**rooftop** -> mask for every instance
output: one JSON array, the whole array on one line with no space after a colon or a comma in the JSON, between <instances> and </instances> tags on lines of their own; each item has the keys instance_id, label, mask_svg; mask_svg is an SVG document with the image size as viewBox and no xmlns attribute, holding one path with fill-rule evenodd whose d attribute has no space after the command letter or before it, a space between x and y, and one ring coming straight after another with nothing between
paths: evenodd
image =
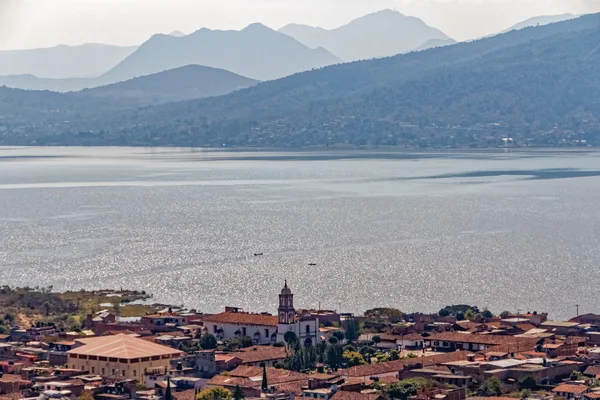
<instances>
[{"instance_id":1,"label":"rooftop","mask_svg":"<svg viewBox=\"0 0 600 400\"><path fill-rule=\"evenodd\" d=\"M269 315L245 313L246 312L224 312L219 314L207 317L204 319L205 325L208 323L245 325L264 326L277 327L278 323L278 317Z\"/></svg>"},{"instance_id":2,"label":"rooftop","mask_svg":"<svg viewBox=\"0 0 600 400\"><path fill-rule=\"evenodd\" d=\"M88 355L129 359L144 357L159 356L167 355L174 356L178 356L182 353L169 347L164 346L126 335L121 334L119 335L80 339L76 341L83 343L84 345L69 351L67 354Z\"/></svg>"},{"instance_id":3,"label":"rooftop","mask_svg":"<svg viewBox=\"0 0 600 400\"><path fill-rule=\"evenodd\" d=\"M241 351L225 354L227 355L241 359L244 364L254 363L273 360L284 359L287 355L285 347L263 346L254 346Z\"/></svg>"},{"instance_id":4,"label":"rooftop","mask_svg":"<svg viewBox=\"0 0 600 400\"><path fill-rule=\"evenodd\" d=\"M583 385L575 384L562 384L553 389L553 392L558 393L570 393L581 394L586 392L587 390L587 386Z\"/></svg>"},{"instance_id":5,"label":"rooftop","mask_svg":"<svg viewBox=\"0 0 600 400\"><path fill-rule=\"evenodd\" d=\"M544 327L555 327L572 328L576 327L580 324L576 322L575 322L553 321L545 321L539 326Z\"/></svg>"}]
</instances>

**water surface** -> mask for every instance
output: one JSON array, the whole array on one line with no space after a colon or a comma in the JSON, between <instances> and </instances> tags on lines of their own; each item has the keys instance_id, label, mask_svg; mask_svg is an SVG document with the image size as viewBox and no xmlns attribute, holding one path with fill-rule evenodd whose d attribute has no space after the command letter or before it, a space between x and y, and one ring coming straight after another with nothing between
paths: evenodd
<instances>
[{"instance_id":1,"label":"water surface","mask_svg":"<svg viewBox=\"0 0 600 400\"><path fill-rule=\"evenodd\" d=\"M0 280L1 284L53 286L57 289L124 288L150 291L158 301L191 306L213 313L230 304L254 311L275 311L277 296L285 277L294 291L297 305L360 312L375 306L394 306L406 311L436 311L446 304L471 303L494 310L548 311L556 319L572 318L577 303L581 312L600 312L600 269L600 154L593 152L538 151L534 152L388 152L384 151L240 152L178 149L84 148L0 148Z\"/></svg>"}]
</instances>

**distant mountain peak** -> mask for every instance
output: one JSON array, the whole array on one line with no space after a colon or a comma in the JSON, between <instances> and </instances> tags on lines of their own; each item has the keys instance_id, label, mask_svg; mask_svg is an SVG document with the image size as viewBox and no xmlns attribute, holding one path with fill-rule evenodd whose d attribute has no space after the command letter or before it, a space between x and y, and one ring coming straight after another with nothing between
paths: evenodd
<instances>
[{"instance_id":1,"label":"distant mountain peak","mask_svg":"<svg viewBox=\"0 0 600 400\"><path fill-rule=\"evenodd\" d=\"M452 39L436 28L429 26L419 18L405 15L397 11L389 9L384 9L353 20L347 24L331 30L295 24L289 24L278 31L292 37L309 47L314 48L322 47L345 61L352 61L391 56L412 51L432 40L445 41Z\"/></svg>"},{"instance_id":2,"label":"distant mountain peak","mask_svg":"<svg viewBox=\"0 0 600 400\"><path fill-rule=\"evenodd\" d=\"M176 37L181 37L186 36L188 35L180 31L178 31L176 30L170 33L169 32L169 36Z\"/></svg>"},{"instance_id":3,"label":"distant mountain peak","mask_svg":"<svg viewBox=\"0 0 600 400\"><path fill-rule=\"evenodd\" d=\"M242 30L242 32L247 31L273 31L272 29L261 23L257 23L259 22L250 24Z\"/></svg>"}]
</instances>

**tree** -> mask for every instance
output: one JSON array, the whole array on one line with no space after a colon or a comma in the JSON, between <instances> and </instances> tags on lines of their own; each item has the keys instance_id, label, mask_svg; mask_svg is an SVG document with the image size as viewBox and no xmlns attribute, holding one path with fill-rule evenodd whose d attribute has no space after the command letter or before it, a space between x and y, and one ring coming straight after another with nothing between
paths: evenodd
<instances>
[{"instance_id":1,"label":"tree","mask_svg":"<svg viewBox=\"0 0 600 400\"><path fill-rule=\"evenodd\" d=\"M573 381L578 381L586 378L585 377L580 371L576 370L575 370L570 374L570 380Z\"/></svg>"},{"instance_id":2,"label":"tree","mask_svg":"<svg viewBox=\"0 0 600 400\"><path fill-rule=\"evenodd\" d=\"M46 317L47 316L49 316L50 312L50 307L51 309L50 303L46 301L46 302L43 303L42 308L44 309Z\"/></svg>"},{"instance_id":3,"label":"tree","mask_svg":"<svg viewBox=\"0 0 600 400\"><path fill-rule=\"evenodd\" d=\"M396 350L392 350L389 357L391 361L399 360L400 356L398 351Z\"/></svg>"},{"instance_id":4,"label":"tree","mask_svg":"<svg viewBox=\"0 0 600 400\"><path fill-rule=\"evenodd\" d=\"M537 388L537 384L534 378L530 375L524 377L519 380L519 388L522 390L527 389L531 390L535 390Z\"/></svg>"},{"instance_id":5,"label":"tree","mask_svg":"<svg viewBox=\"0 0 600 400\"><path fill-rule=\"evenodd\" d=\"M332 336L338 339L338 341L340 341L344 340L345 336L343 332L339 331L334 331L332 334Z\"/></svg>"},{"instance_id":6,"label":"tree","mask_svg":"<svg viewBox=\"0 0 600 400\"><path fill-rule=\"evenodd\" d=\"M470 308L464 313L464 318L470 321L476 320L475 319L475 315L476 315L474 311Z\"/></svg>"},{"instance_id":7,"label":"tree","mask_svg":"<svg viewBox=\"0 0 600 400\"><path fill-rule=\"evenodd\" d=\"M284 341L290 346L297 341L297 336L294 332L290 331L289 331L284 334Z\"/></svg>"},{"instance_id":8,"label":"tree","mask_svg":"<svg viewBox=\"0 0 600 400\"><path fill-rule=\"evenodd\" d=\"M350 367L367 364L363 357L359 352L345 351L343 354L343 359L349 368Z\"/></svg>"},{"instance_id":9,"label":"tree","mask_svg":"<svg viewBox=\"0 0 600 400\"><path fill-rule=\"evenodd\" d=\"M503 319L506 319L510 314L510 312L508 311L504 311L500 313L500 317Z\"/></svg>"},{"instance_id":10,"label":"tree","mask_svg":"<svg viewBox=\"0 0 600 400\"><path fill-rule=\"evenodd\" d=\"M331 336L328 340L328 342L331 344L336 344L338 343L338 339L337 338L332 336L332 338Z\"/></svg>"},{"instance_id":11,"label":"tree","mask_svg":"<svg viewBox=\"0 0 600 400\"><path fill-rule=\"evenodd\" d=\"M413 385L404 383L400 381L387 386L385 389L385 392L389 398L394 399L406 400L408 397L413 396L417 394L417 388Z\"/></svg>"},{"instance_id":12,"label":"tree","mask_svg":"<svg viewBox=\"0 0 600 400\"><path fill-rule=\"evenodd\" d=\"M81 393L81 395L76 399L81 400L94 400L94 397L91 391L87 390L86 390Z\"/></svg>"},{"instance_id":13,"label":"tree","mask_svg":"<svg viewBox=\"0 0 600 400\"><path fill-rule=\"evenodd\" d=\"M372 339L372 341L377 344L381 342L381 337L376 335L377 336L373 336Z\"/></svg>"},{"instance_id":14,"label":"tree","mask_svg":"<svg viewBox=\"0 0 600 400\"><path fill-rule=\"evenodd\" d=\"M448 309L444 308L440 310L438 314L439 314L440 317L446 317L450 315L450 313Z\"/></svg>"},{"instance_id":15,"label":"tree","mask_svg":"<svg viewBox=\"0 0 600 400\"><path fill-rule=\"evenodd\" d=\"M210 334L206 333L208 334L203 335L200 340L200 345L202 349L207 350L215 349L217 346L217 340L214 335Z\"/></svg>"},{"instance_id":16,"label":"tree","mask_svg":"<svg viewBox=\"0 0 600 400\"><path fill-rule=\"evenodd\" d=\"M234 400L241 400L245 399L245 396L243 391L238 384L237 384L233 393L232 398Z\"/></svg>"},{"instance_id":17,"label":"tree","mask_svg":"<svg viewBox=\"0 0 600 400\"><path fill-rule=\"evenodd\" d=\"M314 369L316 365L318 355L316 350L314 346L310 345L310 346L299 347L294 350L291 355L288 355L284 361L284 368L289 370L298 371L302 371Z\"/></svg>"},{"instance_id":18,"label":"tree","mask_svg":"<svg viewBox=\"0 0 600 400\"><path fill-rule=\"evenodd\" d=\"M492 377L484 383L481 389L487 396L500 396L504 393L504 388L502 382L496 377Z\"/></svg>"},{"instance_id":19,"label":"tree","mask_svg":"<svg viewBox=\"0 0 600 400\"><path fill-rule=\"evenodd\" d=\"M360 333L359 330L359 326L357 321L355 320L349 320L346 327L345 334L345 338L349 341L353 341L357 339L358 339Z\"/></svg>"},{"instance_id":20,"label":"tree","mask_svg":"<svg viewBox=\"0 0 600 400\"><path fill-rule=\"evenodd\" d=\"M493 314L489 309L485 308L482 313L482 316L487 319L492 318L493 318Z\"/></svg>"},{"instance_id":21,"label":"tree","mask_svg":"<svg viewBox=\"0 0 600 400\"><path fill-rule=\"evenodd\" d=\"M267 377L266 364L264 363L262 364L263 370L263 372L261 384L261 388L263 392L267 392L268 390L268 382Z\"/></svg>"},{"instance_id":22,"label":"tree","mask_svg":"<svg viewBox=\"0 0 600 400\"><path fill-rule=\"evenodd\" d=\"M341 365L343 361L342 352L342 347L338 344L331 344L326 347L325 353L325 363L334 370L337 370Z\"/></svg>"},{"instance_id":23,"label":"tree","mask_svg":"<svg viewBox=\"0 0 600 400\"><path fill-rule=\"evenodd\" d=\"M232 400L232 393L228 390L224 388L220 387L212 387L203 390L196 396L196 400Z\"/></svg>"}]
</instances>

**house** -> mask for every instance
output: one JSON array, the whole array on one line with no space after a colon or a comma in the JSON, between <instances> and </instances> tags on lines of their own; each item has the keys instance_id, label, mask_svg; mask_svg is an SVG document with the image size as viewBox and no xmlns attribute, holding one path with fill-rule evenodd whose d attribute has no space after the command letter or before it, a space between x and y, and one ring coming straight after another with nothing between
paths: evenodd
<instances>
[{"instance_id":1,"label":"house","mask_svg":"<svg viewBox=\"0 0 600 400\"><path fill-rule=\"evenodd\" d=\"M572 335L577 334L580 330L578 326L580 324L576 322L546 321L540 324L540 328L545 329L549 332L554 333L558 335Z\"/></svg>"},{"instance_id":2,"label":"house","mask_svg":"<svg viewBox=\"0 0 600 400\"><path fill-rule=\"evenodd\" d=\"M437 351L443 352L460 350L477 351L487 351L492 348L498 346L504 346L503 351L510 352L516 352L533 350L538 342L537 338L519 338L511 336L501 335L479 334L475 334L452 332L443 332L441 333L432 333L429 337L425 338L425 343Z\"/></svg>"},{"instance_id":3,"label":"house","mask_svg":"<svg viewBox=\"0 0 600 400\"><path fill-rule=\"evenodd\" d=\"M255 314L237 311L228 311L204 318L204 325L208 332L214 335L218 340L231 339L246 336L251 337L255 344L274 344L277 337L278 317L266 314Z\"/></svg>"},{"instance_id":4,"label":"house","mask_svg":"<svg viewBox=\"0 0 600 400\"><path fill-rule=\"evenodd\" d=\"M287 355L287 351L285 347L265 346L252 346L254 347L246 348L241 351L225 354L229 356L237 358L241 360L241 365L246 365L259 367L264 364L268 367L272 367L284 361Z\"/></svg>"},{"instance_id":5,"label":"house","mask_svg":"<svg viewBox=\"0 0 600 400\"><path fill-rule=\"evenodd\" d=\"M31 381L23 379L18 375L9 374L5 374L0 377L0 395L7 394L15 393L19 393L23 390L31 387L33 384Z\"/></svg>"},{"instance_id":6,"label":"house","mask_svg":"<svg viewBox=\"0 0 600 400\"><path fill-rule=\"evenodd\" d=\"M562 397L568 399L583 399L584 394L588 392L588 389L586 385L574 384L561 384L552 390L555 396Z\"/></svg>"},{"instance_id":7,"label":"house","mask_svg":"<svg viewBox=\"0 0 600 400\"><path fill-rule=\"evenodd\" d=\"M207 387L223 387L233 392L238 384L243 391L246 397L260 397L261 391L263 372L263 368L247 366L241 366L229 372L227 375L218 375L207 381ZM292 371L273 368L266 368L267 383L270 391L276 392L278 387L286 384L297 383L304 385L308 385L308 375Z\"/></svg>"},{"instance_id":8,"label":"house","mask_svg":"<svg viewBox=\"0 0 600 400\"><path fill-rule=\"evenodd\" d=\"M137 380L141 382L147 368L168 367L171 359L180 357L182 352L141 339L121 334L117 335L75 340L78 346L68 352L68 363L70 368L110 377Z\"/></svg>"},{"instance_id":9,"label":"house","mask_svg":"<svg viewBox=\"0 0 600 400\"><path fill-rule=\"evenodd\" d=\"M416 333L408 333L410 334L400 335L400 337L396 342L399 349L422 349L424 346L424 339L420 334Z\"/></svg>"},{"instance_id":10,"label":"house","mask_svg":"<svg viewBox=\"0 0 600 400\"><path fill-rule=\"evenodd\" d=\"M73 341L61 341L57 342L49 342L48 359L50 365L57 366L62 366L68 363L68 359L67 352L72 349L77 344Z\"/></svg>"},{"instance_id":11,"label":"house","mask_svg":"<svg viewBox=\"0 0 600 400\"><path fill-rule=\"evenodd\" d=\"M232 356L228 354L216 354L215 358L216 372L220 373L221 372L233 370L242 364L242 360L240 358Z\"/></svg>"},{"instance_id":12,"label":"house","mask_svg":"<svg viewBox=\"0 0 600 400\"><path fill-rule=\"evenodd\" d=\"M600 315L591 313L586 314L580 315L569 320L569 322L574 322L578 324L589 324L593 325L600 326Z\"/></svg>"},{"instance_id":13,"label":"house","mask_svg":"<svg viewBox=\"0 0 600 400\"><path fill-rule=\"evenodd\" d=\"M160 328L168 327L172 327L175 331L177 327L187 325L187 321L185 317L172 313L167 314L161 314L149 315L145 316L140 319L140 323L145 326L151 331L156 329L163 330Z\"/></svg>"}]
</instances>

